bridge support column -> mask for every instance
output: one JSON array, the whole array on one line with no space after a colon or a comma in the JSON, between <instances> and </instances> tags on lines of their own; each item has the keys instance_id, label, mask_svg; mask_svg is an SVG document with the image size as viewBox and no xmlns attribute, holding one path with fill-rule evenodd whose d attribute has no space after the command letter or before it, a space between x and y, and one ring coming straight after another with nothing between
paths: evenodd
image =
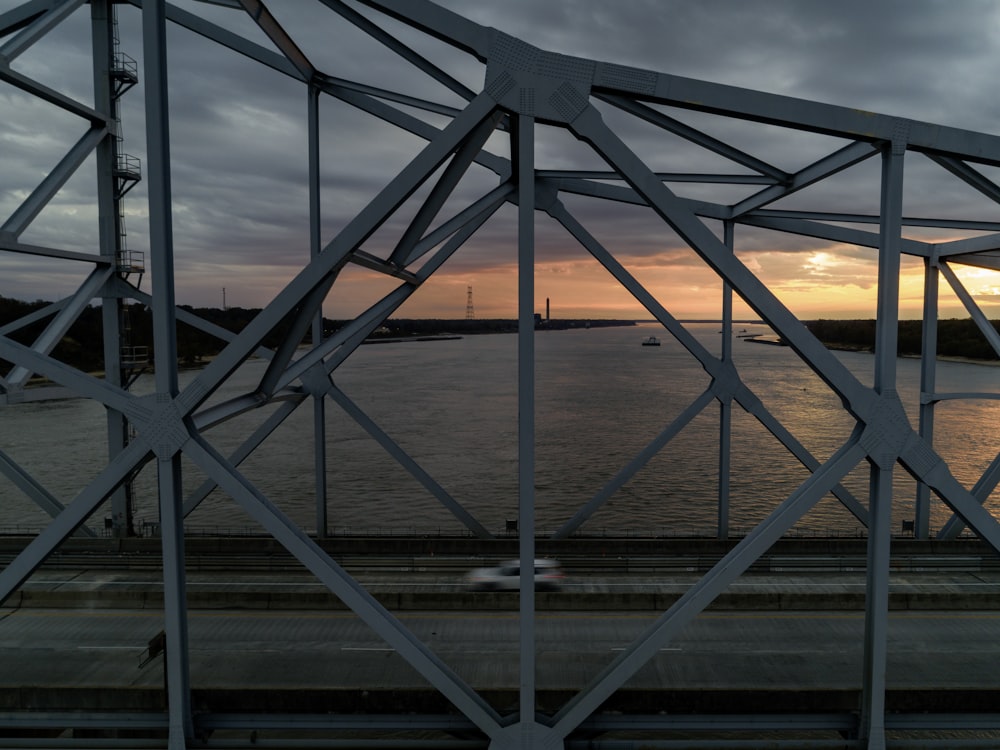
<instances>
[{"instance_id":1,"label":"bridge support column","mask_svg":"<svg viewBox=\"0 0 1000 750\"><path fill-rule=\"evenodd\" d=\"M534 240L535 177L534 172L534 117L530 114L520 114L514 120L512 151L518 185L519 309L518 337L519 511L519 529L520 585L519 602L520 624L520 714L522 722L533 720L536 704L535 597L534 574L535 542L535 394Z\"/></svg>"},{"instance_id":2,"label":"bridge support column","mask_svg":"<svg viewBox=\"0 0 1000 750\"><path fill-rule=\"evenodd\" d=\"M894 138L883 150L881 215L874 389L882 400L866 418L870 421L862 440L868 450L871 466L864 658L864 680L862 697L861 732L869 750L883 750L885 746L885 699L888 633L888 611L893 479L893 469L910 431L896 391L896 368L898 329L898 312L903 175L906 140Z\"/></svg>"},{"instance_id":3,"label":"bridge support column","mask_svg":"<svg viewBox=\"0 0 1000 750\"><path fill-rule=\"evenodd\" d=\"M174 268L173 255L166 38L166 8L163 0L147 0L142 9L143 45L147 75L145 100L149 179L149 240L153 274L153 330L155 346L155 401L162 415L142 429L150 433L142 438L151 444L157 456L158 491L163 553L164 625L167 646L164 667L166 671L170 750L183 750L194 735L191 707L184 551L183 494L180 450L189 435L170 408L178 395Z\"/></svg>"}]
</instances>

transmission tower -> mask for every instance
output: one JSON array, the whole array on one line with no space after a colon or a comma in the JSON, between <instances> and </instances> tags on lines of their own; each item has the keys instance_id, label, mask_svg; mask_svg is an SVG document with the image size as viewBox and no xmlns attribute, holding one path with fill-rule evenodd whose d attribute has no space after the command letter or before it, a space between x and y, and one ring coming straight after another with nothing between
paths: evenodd
<instances>
[{"instance_id":1,"label":"transmission tower","mask_svg":"<svg viewBox=\"0 0 1000 750\"><path fill-rule=\"evenodd\" d=\"M466 315L466 319L469 320L475 319L475 316L473 302L473 294L471 285L467 287L467 298Z\"/></svg>"}]
</instances>

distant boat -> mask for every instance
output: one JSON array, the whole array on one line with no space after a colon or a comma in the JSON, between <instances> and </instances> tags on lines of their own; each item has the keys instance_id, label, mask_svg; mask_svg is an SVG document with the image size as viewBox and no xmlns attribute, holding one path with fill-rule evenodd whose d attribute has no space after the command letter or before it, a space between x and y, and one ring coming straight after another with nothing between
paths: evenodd
<instances>
[{"instance_id":1,"label":"distant boat","mask_svg":"<svg viewBox=\"0 0 1000 750\"><path fill-rule=\"evenodd\" d=\"M661 346L660 342L658 338L654 336L650 336L642 341L642 346Z\"/></svg>"}]
</instances>

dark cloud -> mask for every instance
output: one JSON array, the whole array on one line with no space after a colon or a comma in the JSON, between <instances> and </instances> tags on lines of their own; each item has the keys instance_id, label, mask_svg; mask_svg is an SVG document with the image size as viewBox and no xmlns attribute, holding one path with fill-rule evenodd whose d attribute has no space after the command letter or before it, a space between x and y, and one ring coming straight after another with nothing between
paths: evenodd
<instances>
[{"instance_id":1,"label":"dark cloud","mask_svg":"<svg viewBox=\"0 0 1000 750\"><path fill-rule=\"evenodd\" d=\"M1000 63L993 51L1000 9L986 0L969 0L961 5L931 0L820 3L791 0L617 0L504 1L442 0L442 5L546 49L722 83L979 130L995 131L1000 106L990 94ZM261 274L284 279L308 254L306 94L301 84L184 29L170 28L169 44L172 171L179 266L197 272L184 279L180 302L213 304L220 272L261 296L244 304L265 304L273 286L258 281ZM325 97L322 109L323 238L328 242L421 148L424 141ZM327 74L459 106L461 100L320 4L303 2L271 2L275 13L310 59ZM80 122L5 85L0 85L5 121L0 130L0 212L7 216L82 133ZM652 268L696 269L701 262L650 211L568 195L564 202L611 251ZM837 247L843 266L823 266L813 257L827 242L742 228L738 235L740 255L775 282L870 284L871 250ZM662 111L786 170L797 170L844 145L840 140L690 112ZM86 5L13 67L86 101L92 89ZM666 171L745 172L711 153L601 103L606 122L654 168ZM994 210L988 201L921 156L907 159L907 213L977 218ZM75 249L94 245L96 231L84 227L94 216L91 177L74 178L31 231L32 241ZM878 212L878 159L873 159L773 206L864 213ZM509 205L442 272L457 276L512 265L516 223ZM483 67L466 56L361 6L354 6L476 91L482 85ZM600 158L565 131L540 127L536 158L538 168L603 169ZM565 275L582 250L549 220L539 220L538 257L556 275ZM176 4L269 48L270 42L245 14L190 0ZM145 161L143 84L121 102L126 149ZM122 49L143 64L139 10L124 4L118 8ZM673 184L678 195L703 200L734 202L760 188ZM138 185L127 200L130 247L145 247L145 184ZM457 210L496 183L496 176L476 167L441 215ZM391 248L414 210L408 205L365 245L372 252ZM26 262L5 259L0 294L16 295ZM497 153L508 153L503 134L495 140ZM44 297L44 274L30 275ZM420 113L421 119L440 126L442 118ZM0 13L17 1L0 0Z\"/></svg>"}]
</instances>

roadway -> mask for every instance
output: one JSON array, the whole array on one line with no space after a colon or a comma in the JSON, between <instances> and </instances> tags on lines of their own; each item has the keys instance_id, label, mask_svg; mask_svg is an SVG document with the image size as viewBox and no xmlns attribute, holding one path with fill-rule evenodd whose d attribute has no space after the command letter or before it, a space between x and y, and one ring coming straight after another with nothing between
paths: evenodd
<instances>
[{"instance_id":1,"label":"roadway","mask_svg":"<svg viewBox=\"0 0 1000 750\"><path fill-rule=\"evenodd\" d=\"M256 572L192 573L188 576L191 682L202 706L215 711L374 711L389 704L396 710L445 711L448 707L402 659L307 574ZM676 710L714 711L724 702L727 711L851 711L857 708L862 677L864 573L857 571L830 573L773 573L745 576L671 642L620 691L616 710L655 711L668 704ZM0 704L12 710L47 704L67 709L162 709L162 656L143 666L150 640L162 629L160 581L145 570L38 571L0 612ZM1000 692L1000 573L995 571L909 572L892 575L887 700L892 711L994 711ZM699 578L695 572L653 576L571 576L562 592L539 594L536 633L540 709L553 711L590 681L660 613ZM504 712L516 705L518 646L517 594L465 592L459 576L462 564L445 573L439 565L428 570L358 573L361 581L458 674Z\"/></svg>"}]
</instances>

